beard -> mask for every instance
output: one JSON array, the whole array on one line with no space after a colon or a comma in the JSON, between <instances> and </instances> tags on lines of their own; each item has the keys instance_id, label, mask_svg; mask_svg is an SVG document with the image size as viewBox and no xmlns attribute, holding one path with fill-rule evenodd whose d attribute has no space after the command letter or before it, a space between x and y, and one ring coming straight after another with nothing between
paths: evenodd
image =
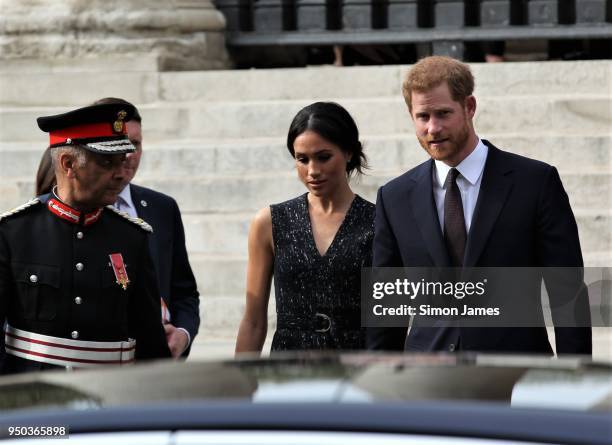
<instances>
[{"instance_id":1,"label":"beard","mask_svg":"<svg viewBox=\"0 0 612 445\"><path fill-rule=\"evenodd\" d=\"M466 120L463 126L453 133L436 135L436 137L429 136L421 137L417 137L420 144L433 160L444 161L456 158L462 152L470 149L466 145L470 136L470 129ZM444 142L437 147L432 146L431 143L436 140L444 140Z\"/></svg>"}]
</instances>

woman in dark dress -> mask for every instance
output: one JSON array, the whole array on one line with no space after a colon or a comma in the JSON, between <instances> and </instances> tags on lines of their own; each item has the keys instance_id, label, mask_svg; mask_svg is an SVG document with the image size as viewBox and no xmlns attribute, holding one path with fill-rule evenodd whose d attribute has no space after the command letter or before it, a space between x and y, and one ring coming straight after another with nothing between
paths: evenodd
<instances>
[{"instance_id":1,"label":"woman in dark dress","mask_svg":"<svg viewBox=\"0 0 612 445\"><path fill-rule=\"evenodd\" d=\"M351 350L364 348L364 333L360 320L360 280L361 268L370 265L375 205L354 194L349 185L349 179L354 173L361 174L366 162L356 124L348 112L337 103L317 102L306 107L297 114L290 126L287 141L288 150L294 158L299 179L305 184L308 192L294 199L262 209L255 216L249 231L246 297L246 307L237 338L236 353L251 351L261 352L267 333L267 312L271 282L273 276L276 297L277 327L272 344L272 350L335 349Z\"/></svg>"}]
</instances>

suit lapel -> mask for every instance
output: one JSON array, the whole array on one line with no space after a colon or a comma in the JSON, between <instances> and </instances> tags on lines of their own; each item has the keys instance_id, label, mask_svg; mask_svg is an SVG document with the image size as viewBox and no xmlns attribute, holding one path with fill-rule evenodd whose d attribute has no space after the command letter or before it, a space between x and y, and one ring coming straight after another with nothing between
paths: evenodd
<instances>
[{"instance_id":1,"label":"suit lapel","mask_svg":"<svg viewBox=\"0 0 612 445\"><path fill-rule=\"evenodd\" d=\"M144 219L142 220L148 221L147 215L148 217L147 207L143 207L142 203L143 197L141 191L139 187L132 184L130 184L130 189L133 203L139 218Z\"/></svg>"},{"instance_id":2,"label":"suit lapel","mask_svg":"<svg viewBox=\"0 0 612 445\"><path fill-rule=\"evenodd\" d=\"M130 184L132 198L138 217L142 219L153 226L154 233L157 225L154 216L154 209L151 208L151 203L146 200L146 195L140 187ZM153 241L154 237L149 235L148 240L151 255L157 270L159 270L159 255L157 243ZM147 204L143 206L143 202Z\"/></svg>"},{"instance_id":3,"label":"suit lapel","mask_svg":"<svg viewBox=\"0 0 612 445\"><path fill-rule=\"evenodd\" d=\"M508 197L513 185L512 178L509 174L511 170L503 166L503 153L491 144L485 141L489 148L478 198L473 217L467 242L464 264L465 267L474 267L484 248L492 230Z\"/></svg>"},{"instance_id":4,"label":"suit lapel","mask_svg":"<svg viewBox=\"0 0 612 445\"><path fill-rule=\"evenodd\" d=\"M430 161L424 164L420 175L416 180L417 184L413 190L412 205L412 212L429 253L433 260L435 266L446 267L450 265L450 261L443 238L433 194L433 185L432 181L433 161Z\"/></svg>"}]
</instances>

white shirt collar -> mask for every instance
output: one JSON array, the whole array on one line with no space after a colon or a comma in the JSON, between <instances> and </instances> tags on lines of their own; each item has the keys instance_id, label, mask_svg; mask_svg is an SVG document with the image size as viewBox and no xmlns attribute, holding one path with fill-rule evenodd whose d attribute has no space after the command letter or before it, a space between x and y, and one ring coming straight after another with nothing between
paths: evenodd
<instances>
[{"instance_id":1,"label":"white shirt collar","mask_svg":"<svg viewBox=\"0 0 612 445\"><path fill-rule=\"evenodd\" d=\"M471 185L475 185L482 174L485 164L488 152L488 148L479 137L479 140L475 148L456 168L459 172ZM443 188L446 178L451 167L441 161L435 160L436 172L435 179L437 179L439 187Z\"/></svg>"},{"instance_id":2,"label":"white shirt collar","mask_svg":"<svg viewBox=\"0 0 612 445\"><path fill-rule=\"evenodd\" d=\"M120 193L119 192L118 198L122 198L127 205L133 209L135 209L135 207L132 199L131 192L130 184L128 183Z\"/></svg>"}]
</instances>

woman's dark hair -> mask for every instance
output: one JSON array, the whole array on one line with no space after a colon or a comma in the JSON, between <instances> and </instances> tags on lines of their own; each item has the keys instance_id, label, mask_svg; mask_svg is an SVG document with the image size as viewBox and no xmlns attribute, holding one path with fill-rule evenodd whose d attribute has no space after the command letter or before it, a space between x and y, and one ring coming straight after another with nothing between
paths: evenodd
<instances>
[{"instance_id":1,"label":"woman's dark hair","mask_svg":"<svg viewBox=\"0 0 612 445\"><path fill-rule=\"evenodd\" d=\"M328 141L336 145L345 152L351 154L351 160L347 163L346 170L349 176L355 173L362 174L367 167L367 158L363 152L363 148L359 138L359 133L356 123L346 109L334 102L316 102L301 109L294 118L290 126L287 138L287 147L291 155L295 158L294 141L298 136L306 131L313 131Z\"/></svg>"},{"instance_id":2,"label":"woman's dark hair","mask_svg":"<svg viewBox=\"0 0 612 445\"><path fill-rule=\"evenodd\" d=\"M50 149L47 148L43 153L39 165L36 176L35 192L37 197L51 192L53 187L56 185L56 178L54 168L52 164Z\"/></svg>"}]
</instances>

